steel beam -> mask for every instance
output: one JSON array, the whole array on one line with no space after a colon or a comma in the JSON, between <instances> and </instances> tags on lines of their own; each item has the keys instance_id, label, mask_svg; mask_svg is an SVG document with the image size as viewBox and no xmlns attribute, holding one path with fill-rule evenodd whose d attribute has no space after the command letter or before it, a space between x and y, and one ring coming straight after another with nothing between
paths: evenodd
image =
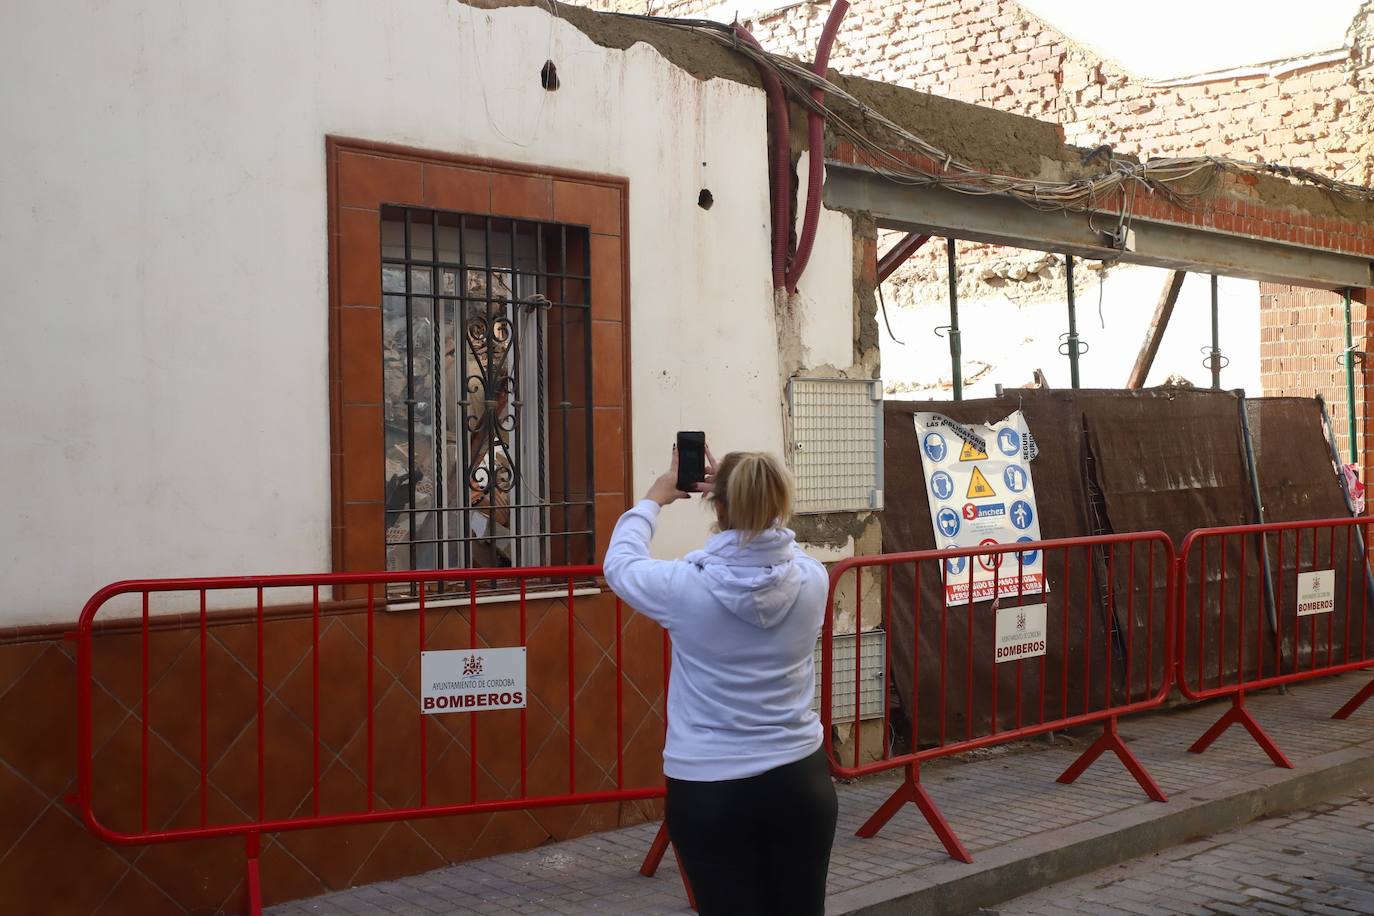
<instances>
[{"instance_id":1,"label":"steel beam","mask_svg":"<svg viewBox=\"0 0 1374 916\"><path fill-rule=\"evenodd\" d=\"M1107 212L1091 214L1038 210L1002 195L967 195L943 188L914 185L891 180L872 168L839 162L828 162L824 197L826 204L834 208L868 211L879 227L1073 255L1088 259L1107 260L1335 290L1374 286L1374 264L1367 258L1212 230L1134 218L1134 251L1120 251L1104 243L1103 227L1115 227L1118 214Z\"/></svg>"}]
</instances>

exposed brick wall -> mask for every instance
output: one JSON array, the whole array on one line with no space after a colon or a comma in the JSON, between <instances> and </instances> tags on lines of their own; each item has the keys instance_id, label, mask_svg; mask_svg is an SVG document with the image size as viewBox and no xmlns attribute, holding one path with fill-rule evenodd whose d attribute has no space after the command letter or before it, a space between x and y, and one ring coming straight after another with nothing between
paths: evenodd
<instances>
[{"instance_id":1,"label":"exposed brick wall","mask_svg":"<svg viewBox=\"0 0 1374 916\"><path fill-rule=\"evenodd\" d=\"M1345 370L1338 360L1344 348L1344 301L1341 295L1325 291L1262 283L1260 287L1261 303L1261 369L1266 395L1310 397L1318 393L1326 398L1337 438L1344 444L1349 430ZM1367 306L1355 300L1352 304L1352 332L1357 350L1364 349L1370 327ZM1362 372L1356 370L1356 401L1363 398ZM1362 430L1357 442L1362 454L1366 438ZM1345 458L1349 446L1343 445L1341 455Z\"/></svg>"},{"instance_id":2,"label":"exposed brick wall","mask_svg":"<svg viewBox=\"0 0 1374 916\"><path fill-rule=\"evenodd\" d=\"M1068 143L1088 148L1110 143L1116 151L1144 156L1220 155L1301 166L1361 184L1374 184L1374 2L1365 2L1348 33L1349 55L1338 60L1262 74L1163 86L1134 76L1070 40L1011 0L855 0L838 37L830 65L840 71L1061 124ZM1345 343L1340 309L1322 319L1330 298L1272 287L1263 295L1262 379L1266 393L1324 394L1343 438L1346 422L1344 370L1334 362ZM831 3L804 2L743 22L767 49L806 61L812 57ZM699 16L718 4L716 0L660 0L651 6L655 15ZM932 246L892 279L919 281L943 255ZM590 5L627 12L646 12L646 0L592 0ZM1358 346L1369 349L1362 317L1356 324ZM1300 243L1320 244L1305 230L1289 238Z\"/></svg>"}]
</instances>

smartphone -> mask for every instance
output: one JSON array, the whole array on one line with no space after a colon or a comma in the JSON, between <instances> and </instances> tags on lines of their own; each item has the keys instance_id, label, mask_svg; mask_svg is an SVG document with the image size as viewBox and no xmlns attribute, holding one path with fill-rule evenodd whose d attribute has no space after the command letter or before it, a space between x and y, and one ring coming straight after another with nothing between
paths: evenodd
<instances>
[{"instance_id":1,"label":"smartphone","mask_svg":"<svg viewBox=\"0 0 1374 916\"><path fill-rule=\"evenodd\" d=\"M703 431L678 431L676 438L676 444L678 459L678 473L676 485L679 490L691 493L697 492L696 484L705 480L705 436Z\"/></svg>"}]
</instances>

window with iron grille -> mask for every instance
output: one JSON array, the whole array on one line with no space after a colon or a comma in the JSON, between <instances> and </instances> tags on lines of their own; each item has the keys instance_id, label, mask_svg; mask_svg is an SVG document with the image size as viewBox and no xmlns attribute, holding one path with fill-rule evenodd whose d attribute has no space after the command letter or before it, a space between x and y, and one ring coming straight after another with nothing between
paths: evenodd
<instances>
[{"instance_id":1,"label":"window with iron grille","mask_svg":"<svg viewBox=\"0 0 1374 916\"><path fill-rule=\"evenodd\" d=\"M590 274L588 229L564 225L387 205L382 208L383 372L387 569L486 568L592 562L595 553L592 456Z\"/></svg>"}]
</instances>

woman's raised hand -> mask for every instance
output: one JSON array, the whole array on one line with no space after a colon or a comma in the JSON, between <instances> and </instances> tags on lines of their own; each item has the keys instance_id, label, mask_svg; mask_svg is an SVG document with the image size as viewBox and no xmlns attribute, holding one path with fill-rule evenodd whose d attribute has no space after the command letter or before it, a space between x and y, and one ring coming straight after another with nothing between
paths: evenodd
<instances>
[{"instance_id":1,"label":"woman's raised hand","mask_svg":"<svg viewBox=\"0 0 1374 916\"><path fill-rule=\"evenodd\" d=\"M717 470L717 463L708 445L705 448L705 478L702 482L696 483L697 491L704 494L709 494L713 492L715 478Z\"/></svg>"},{"instance_id":2,"label":"woman's raised hand","mask_svg":"<svg viewBox=\"0 0 1374 916\"><path fill-rule=\"evenodd\" d=\"M677 484L679 462L676 447L674 445L668 469L655 480L647 492L645 498L655 501L661 506L665 506L677 500L690 498L692 493L678 489ZM705 450L706 459L705 466L705 479L696 484L696 492L707 494L712 493L717 467L717 463L708 446Z\"/></svg>"},{"instance_id":3,"label":"woman's raised hand","mask_svg":"<svg viewBox=\"0 0 1374 916\"><path fill-rule=\"evenodd\" d=\"M690 493L677 489L677 479L679 462L676 447L674 444L668 469L656 479L647 491L645 498L655 501L661 506L665 506L677 500L690 498Z\"/></svg>"}]
</instances>

